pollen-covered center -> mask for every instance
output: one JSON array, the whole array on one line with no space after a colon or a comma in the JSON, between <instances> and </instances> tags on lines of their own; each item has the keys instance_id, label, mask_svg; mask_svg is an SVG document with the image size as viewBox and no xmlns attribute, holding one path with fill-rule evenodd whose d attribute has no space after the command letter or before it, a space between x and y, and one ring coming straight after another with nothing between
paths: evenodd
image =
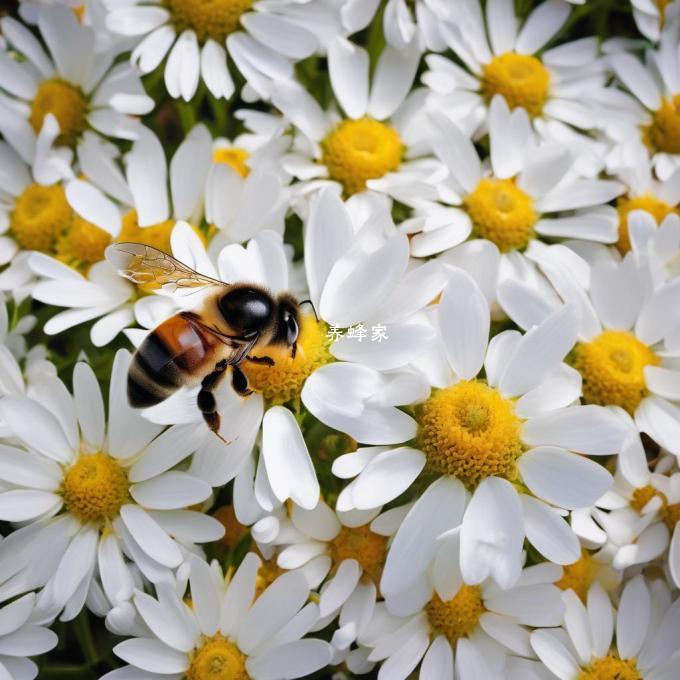
<instances>
[{"instance_id":1,"label":"pollen-covered center","mask_svg":"<svg viewBox=\"0 0 680 680\"><path fill-rule=\"evenodd\" d=\"M550 80L550 73L536 57L508 52L495 57L483 67L482 92L487 101L491 101L494 95L498 94L504 97L510 109L522 107L533 117L540 115L547 100Z\"/></svg>"},{"instance_id":2,"label":"pollen-covered center","mask_svg":"<svg viewBox=\"0 0 680 680\"><path fill-rule=\"evenodd\" d=\"M421 448L427 457L427 465L432 471L456 477L469 488L474 488L484 479L491 476L499 476L512 480L517 477L516 462L523 451L523 447L520 436L521 420L515 413L513 403L501 396L497 390L480 381L462 381L454 385L434 393L422 406L419 413L419 440Z\"/></svg>"},{"instance_id":3,"label":"pollen-covered center","mask_svg":"<svg viewBox=\"0 0 680 680\"><path fill-rule=\"evenodd\" d=\"M395 129L387 124L365 116L363 119L342 121L321 141L322 161L326 166L330 177L342 184L346 195L351 195L366 189L366 182L371 179L377 179L398 168L402 159L404 148L401 138Z\"/></svg>"},{"instance_id":4,"label":"pollen-covered center","mask_svg":"<svg viewBox=\"0 0 680 680\"><path fill-rule=\"evenodd\" d=\"M250 171L247 161L250 157L250 153L244 149L236 147L222 147L213 150L212 158L214 163L221 163L229 166L239 174L243 178L247 177Z\"/></svg>"},{"instance_id":5,"label":"pollen-covered center","mask_svg":"<svg viewBox=\"0 0 680 680\"><path fill-rule=\"evenodd\" d=\"M62 486L62 493L66 509L82 522L93 522L101 524L116 518L121 508L129 499L129 485L126 472L115 459L104 453L101 452L89 455L83 455L65 473Z\"/></svg>"},{"instance_id":6,"label":"pollen-covered center","mask_svg":"<svg viewBox=\"0 0 680 680\"><path fill-rule=\"evenodd\" d=\"M646 194L632 198L622 197L617 200L617 208L619 219L619 237L616 247L623 256L630 250L631 246L628 227L628 217L631 212L637 210L643 210L650 213L654 218L658 225L671 213L678 213L678 210L664 201L650 194Z\"/></svg>"},{"instance_id":7,"label":"pollen-covered center","mask_svg":"<svg viewBox=\"0 0 680 680\"><path fill-rule=\"evenodd\" d=\"M615 654L611 654L606 657L600 658L595 660L585 667L577 677L577 680L642 680L642 676L638 670L636 664L635 659L628 659L624 660L620 659Z\"/></svg>"},{"instance_id":8,"label":"pollen-covered center","mask_svg":"<svg viewBox=\"0 0 680 680\"><path fill-rule=\"evenodd\" d=\"M291 347L271 347L253 352L254 356L266 356L274 360L274 366L246 361L240 367L248 379L250 388L261 393L270 404L282 404L298 399L305 381L315 370L333 360L329 348L330 342L327 336L327 326L310 315L303 315L300 319L300 328L296 353L293 359Z\"/></svg>"},{"instance_id":9,"label":"pollen-covered center","mask_svg":"<svg viewBox=\"0 0 680 680\"><path fill-rule=\"evenodd\" d=\"M652 123L643 130L643 140L655 151L673 154L680 154L680 93L670 98L664 99L660 108L653 113Z\"/></svg>"},{"instance_id":10,"label":"pollen-covered center","mask_svg":"<svg viewBox=\"0 0 680 680\"><path fill-rule=\"evenodd\" d=\"M253 0L166 0L165 3L171 13L170 21L174 26L177 33L187 30L193 30L196 34L198 40L201 44L209 39L221 42L230 34L239 28L240 18L253 5Z\"/></svg>"},{"instance_id":11,"label":"pollen-covered center","mask_svg":"<svg viewBox=\"0 0 680 680\"><path fill-rule=\"evenodd\" d=\"M381 577L387 550L387 538L373 532L368 524L358 527L343 527L338 534L330 543L329 547L331 559L336 568L344 559L354 559L358 561L363 571L363 575L378 586Z\"/></svg>"},{"instance_id":12,"label":"pollen-covered center","mask_svg":"<svg viewBox=\"0 0 680 680\"><path fill-rule=\"evenodd\" d=\"M218 633L210 638L206 638L201 646L193 654L190 660L190 666L186 673L186 680L249 680L249 676L246 670L246 657L232 641Z\"/></svg>"},{"instance_id":13,"label":"pollen-covered center","mask_svg":"<svg viewBox=\"0 0 680 680\"><path fill-rule=\"evenodd\" d=\"M106 248L112 241L112 237L108 232L85 220L74 213L70 227L58 238L56 246L56 257L63 262L76 269L86 271L91 265L104 259L104 252Z\"/></svg>"},{"instance_id":14,"label":"pollen-covered center","mask_svg":"<svg viewBox=\"0 0 680 680\"><path fill-rule=\"evenodd\" d=\"M591 341L577 344L573 354L573 364L583 378L583 399L590 404L619 406L632 415L640 402L647 394L644 372L645 366L654 366L660 363L659 357L646 345L629 332L606 330Z\"/></svg>"},{"instance_id":15,"label":"pollen-covered center","mask_svg":"<svg viewBox=\"0 0 680 680\"><path fill-rule=\"evenodd\" d=\"M586 602L588 590L595 580L597 573L597 565L591 556L586 550L582 550L580 558L572 564L563 566L563 577L554 584L562 590L572 589L583 602Z\"/></svg>"},{"instance_id":16,"label":"pollen-covered center","mask_svg":"<svg viewBox=\"0 0 680 680\"><path fill-rule=\"evenodd\" d=\"M56 141L60 145L75 146L76 142L87 126L88 101L80 88L60 78L53 78L40 83L31 106L29 121L35 132L39 133L42 128L45 116L50 113L54 115L59 124L60 134Z\"/></svg>"},{"instance_id":17,"label":"pollen-covered center","mask_svg":"<svg viewBox=\"0 0 680 680\"><path fill-rule=\"evenodd\" d=\"M60 185L44 186L32 183L17 198L11 217L11 231L19 246L25 250L35 250L49 254L53 253L57 239L70 225L73 216L73 212L68 203L63 189Z\"/></svg>"},{"instance_id":18,"label":"pollen-covered center","mask_svg":"<svg viewBox=\"0 0 680 680\"><path fill-rule=\"evenodd\" d=\"M488 178L480 181L472 193L464 200L476 233L480 237L491 241L496 244L501 252L508 252L526 247L534 234L534 227L538 218L534 208L533 199L516 185L513 180Z\"/></svg>"},{"instance_id":19,"label":"pollen-covered center","mask_svg":"<svg viewBox=\"0 0 680 680\"><path fill-rule=\"evenodd\" d=\"M452 599L444 601L435 593L433 597L428 603L425 608L434 637L439 634L443 634L448 640L454 649L458 640L471 634L477 626L480 618L485 610L479 586L462 585L457 593Z\"/></svg>"}]
</instances>

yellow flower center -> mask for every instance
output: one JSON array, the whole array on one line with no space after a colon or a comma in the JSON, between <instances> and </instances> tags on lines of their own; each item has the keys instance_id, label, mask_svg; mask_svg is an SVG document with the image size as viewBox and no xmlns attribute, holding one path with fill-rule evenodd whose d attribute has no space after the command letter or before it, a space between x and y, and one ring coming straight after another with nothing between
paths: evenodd
<instances>
[{"instance_id":1,"label":"yellow flower center","mask_svg":"<svg viewBox=\"0 0 680 680\"><path fill-rule=\"evenodd\" d=\"M435 472L456 477L469 488L474 488L487 476L500 476L513 481L517 476L516 461L523 451L523 447L520 436L521 420L515 413L513 403L502 397L498 391L479 381L463 381L432 394L419 411L419 439L421 448L426 455L428 467Z\"/></svg>"},{"instance_id":2,"label":"yellow flower center","mask_svg":"<svg viewBox=\"0 0 680 680\"><path fill-rule=\"evenodd\" d=\"M496 244L502 253L526 247L534 234L534 226L538 218L533 205L533 199L516 185L512 179L482 179L470 195L464 200L476 233L480 237L491 241Z\"/></svg>"},{"instance_id":3,"label":"yellow flower center","mask_svg":"<svg viewBox=\"0 0 680 680\"><path fill-rule=\"evenodd\" d=\"M256 580L256 589L255 598L259 597L274 581L286 571L277 564L275 558L268 560L262 560L261 566L259 567Z\"/></svg>"},{"instance_id":4,"label":"yellow flower center","mask_svg":"<svg viewBox=\"0 0 680 680\"><path fill-rule=\"evenodd\" d=\"M118 242L131 242L142 243L156 248L167 253L171 253L170 237L175 224L175 220L168 220L152 225L144 227L139 227L136 210L132 210L124 216L122 223L121 231L117 239Z\"/></svg>"},{"instance_id":5,"label":"yellow flower center","mask_svg":"<svg viewBox=\"0 0 680 680\"><path fill-rule=\"evenodd\" d=\"M310 315L303 315L301 319L296 355L293 359L290 347L270 347L253 353L254 356L266 356L274 360L274 366L245 361L241 367L248 380L250 388L263 394L266 400L273 405L286 403L298 399L305 381L315 370L333 360L329 348L330 342L327 336L327 326Z\"/></svg>"},{"instance_id":6,"label":"yellow flower center","mask_svg":"<svg viewBox=\"0 0 680 680\"><path fill-rule=\"evenodd\" d=\"M243 149L235 147L226 147L224 148L216 148L213 152L213 162L226 164L236 171L240 176L244 178L248 176L250 169L246 162L250 156L249 152Z\"/></svg>"},{"instance_id":7,"label":"yellow flower center","mask_svg":"<svg viewBox=\"0 0 680 680\"><path fill-rule=\"evenodd\" d=\"M60 185L45 186L34 184L28 186L16 200L15 207L11 217L11 230L19 246L26 250L35 250L50 254L54 251L57 239L70 225L73 216L73 212L68 203L63 189Z\"/></svg>"},{"instance_id":8,"label":"yellow flower center","mask_svg":"<svg viewBox=\"0 0 680 680\"><path fill-rule=\"evenodd\" d=\"M106 248L112 241L111 235L104 230L74 214L72 224L63 235L57 240L56 251L57 258L66 264L78 270L85 271L92 265L104 259L104 252Z\"/></svg>"},{"instance_id":9,"label":"yellow flower center","mask_svg":"<svg viewBox=\"0 0 680 680\"><path fill-rule=\"evenodd\" d=\"M630 502L631 507L639 513L641 513L648 503L655 497L659 497L662 502L662 508L667 507L667 500L664 494L651 485L645 485L647 486L637 488L634 490Z\"/></svg>"},{"instance_id":10,"label":"yellow flower center","mask_svg":"<svg viewBox=\"0 0 680 680\"><path fill-rule=\"evenodd\" d=\"M444 601L435 593L433 597L428 603L425 608L434 637L439 634L444 634L454 649L458 640L471 634L477 626L481 616L485 611L480 589L476 586L462 585L457 594L450 600Z\"/></svg>"},{"instance_id":11,"label":"yellow flower center","mask_svg":"<svg viewBox=\"0 0 680 680\"><path fill-rule=\"evenodd\" d=\"M584 668L578 676L577 680L642 680L642 677L637 668L635 659L630 659L622 660L612 653L606 657L597 659Z\"/></svg>"},{"instance_id":12,"label":"yellow flower center","mask_svg":"<svg viewBox=\"0 0 680 680\"><path fill-rule=\"evenodd\" d=\"M654 151L672 154L680 154L680 93L670 98L664 99L660 108L653 113L653 119L651 124L643 129L643 139Z\"/></svg>"},{"instance_id":13,"label":"yellow flower center","mask_svg":"<svg viewBox=\"0 0 680 680\"><path fill-rule=\"evenodd\" d=\"M671 532L672 532L675 527L680 520L680 503L676 503L668 505L663 509L662 516L664 521Z\"/></svg>"},{"instance_id":14,"label":"yellow flower center","mask_svg":"<svg viewBox=\"0 0 680 680\"><path fill-rule=\"evenodd\" d=\"M541 114L548 96L550 73L536 57L508 52L495 57L483 67L482 92L487 101L491 101L494 95L499 94L504 97L510 109L522 107L533 117Z\"/></svg>"},{"instance_id":15,"label":"yellow flower center","mask_svg":"<svg viewBox=\"0 0 680 680\"><path fill-rule=\"evenodd\" d=\"M597 565L590 555L586 550L582 550L580 558L577 561L570 565L563 566L563 577L554 584L562 590L572 589L585 604L588 591L594 581L597 573Z\"/></svg>"},{"instance_id":16,"label":"yellow flower center","mask_svg":"<svg viewBox=\"0 0 680 680\"><path fill-rule=\"evenodd\" d=\"M368 524L363 526L351 528L343 526L339 533L330 543L330 555L334 566L337 567L344 559L356 559L363 571L363 576L371 580L378 587L385 560L387 548L387 538L373 532Z\"/></svg>"},{"instance_id":17,"label":"yellow flower center","mask_svg":"<svg viewBox=\"0 0 680 680\"><path fill-rule=\"evenodd\" d=\"M29 120L35 132L39 133L42 128L45 116L50 113L54 115L59 124L60 134L57 140L57 144L69 146L74 146L80 136L85 130L87 126L88 101L80 88L60 78L52 78L41 83L32 102Z\"/></svg>"},{"instance_id":18,"label":"yellow flower center","mask_svg":"<svg viewBox=\"0 0 680 680\"><path fill-rule=\"evenodd\" d=\"M628 217L631 212L637 210L642 210L646 211L652 215L658 225L664 220L666 216L672 213L678 213L678 210L660 199L650 194L646 194L632 198L622 197L617 200L617 207L619 218L619 239L616 245L620 253L624 255L630 250L631 246L628 229Z\"/></svg>"},{"instance_id":19,"label":"yellow flower center","mask_svg":"<svg viewBox=\"0 0 680 680\"><path fill-rule=\"evenodd\" d=\"M641 401L648 394L643 371L646 366L654 366L660 363L659 357L646 345L629 332L606 330L593 340L585 343L579 343L573 353L573 364L583 378L583 397L586 403L602 405L614 405L622 408L632 415Z\"/></svg>"},{"instance_id":20,"label":"yellow flower center","mask_svg":"<svg viewBox=\"0 0 680 680\"><path fill-rule=\"evenodd\" d=\"M253 0L165 0L171 15L171 22L175 27L177 33L190 29L196 33L198 40L202 43L210 39L221 42L230 34L239 28L240 18L253 5Z\"/></svg>"},{"instance_id":21,"label":"yellow flower center","mask_svg":"<svg viewBox=\"0 0 680 680\"><path fill-rule=\"evenodd\" d=\"M342 184L346 195L351 195L365 190L367 180L380 178L389 172L397 169L401 163L404 147L396 130L389 125L367 117L357 120L344 120L337 124L321 143L322 161L326 166L330 177Z\"/></svg>"},{"instance_id":22,"label":"yellow flower center","mask_svg":"<svg viewBox=\"0 0 680 680\"><path fill-rule=\"evenodd\" d=\"M90 522L101 524L116 518L121 508L129 499L129 485L126 472L115 459L104 453L100 452L90 455L82 455L74 465L70 467L64 476L62 487L62 493L66 509L83 523Z\"/></svg>"},{"instance_id":23,"label":"yellow flower center","mask_svg":"<svg viewBox=\"0 0 680 680\"><path fill-rule=\"evenodd\" d=\"M186 680L250 680L245 666L246 658L236 645L227 638L218 633L210 638L206 638L201 647L194 652L189 669L186 672Z\"/></svg>"}]
</instances>

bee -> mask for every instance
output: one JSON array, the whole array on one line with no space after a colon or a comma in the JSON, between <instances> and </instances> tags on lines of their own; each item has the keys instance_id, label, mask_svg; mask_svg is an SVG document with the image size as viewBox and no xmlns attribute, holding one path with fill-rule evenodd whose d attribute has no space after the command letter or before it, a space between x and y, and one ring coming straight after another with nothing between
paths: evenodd
<instances>
[{"instance_id":1,"label":"bee","mask_svg":"<svg viewBox=\"0 0 680 680\"><path fill-rule=\"evenodd\" d=\"M252 283L226 283L201 274L162 251L140 243L117 243L106 248L106 257L120 275L145 288L184 295L201 291L206 292L196 310L179 312L164 321L148 334L135 353L128 372L127 393L130 405L135 408L147 408L162 402L183 386L201 385L197 398L197 406L210 430L226 443L220 432L220 420L214 392L228 368L232 370L232 386L239 395L246 396L252 392L241 366L245 361L271 365L275 362L268 356L251 356L253 350L270 346L290 347L291 356L295 358L300 324L300 303L287 292L274 296L262 287Z\"/></svg>"}]
</instances>

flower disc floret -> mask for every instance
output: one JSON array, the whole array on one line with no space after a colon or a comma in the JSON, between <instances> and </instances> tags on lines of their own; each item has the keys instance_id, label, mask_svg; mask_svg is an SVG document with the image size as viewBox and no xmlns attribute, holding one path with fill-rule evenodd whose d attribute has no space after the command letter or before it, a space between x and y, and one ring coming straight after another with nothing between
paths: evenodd
<instances>
[{"instance_id":1,"label":"flower disc floret","mask_svg":"<svg viewBox=\"0 0 680 680\"><path fill-rule=\"evenodd\" d=\"M171 16L170 20L178 33L188 30L193 30L196 34L198 40L202 43L209 39L222 43L226 37L238 29L241 17L253 5L253 0L165 0Z\"/></svg>"},{"instance_id":2,"label":"flower disc floret","mask_svg":"<svg viewBox=\"0 0 680 680\"><path fill-rule=\"evenodd\" d=\"M485 611L479 586L462 585L457 593L452 599L444 601L436 593L425 607L429 622L434 635L443 634L454 649L458 640L471 634L478 625L480 617Z\"/></svg>"},{"instance_id":3,"label":"flower disc floret","mask_svg":"<svg viewBox=\"0 0 680 680\"><path fill-rule=\"evenodd\" d=\"M186 680L250 680L245 666L246 657L233 642L220 634L210 637L206 638L200 648L194 652L190 667L186 673Z\"/></svg>"},{"instance_id":4,"label":"flower disc floret","mask_svg":"<svg viewBox=\"0 0 680 680\"><path fill-rule=\"evenodd\" d=\"M642 677L638 670L634 659L629 659L623 660L612 654L605 657L597 659L590 663L578 676L578 680L642 680Z\"/></svg>"},{"instance_id":5,"label":"flower disc floret","mask_svg":"<svg viewBox=\"0 0 680 680\"><path fill-rule=\"evenodd\" d=\"M52 113L59 124L60 134L57 140L57 144L73 147L87 126L88 101L80 88L60 78L53 78L40 83L32 103L29 120L33 129L37 134L42 128L46 114Z\"/></svg>"},{"instance_id":6,"label":"flower disc floret","mask_svg":"<svg viewBox=\"0 0 680 680\"><path fill-rule=\"evenodd\" d=\"M645 128L643 136L648 145L655 151L672 154L680 154L680 93L670 98L664 99L660 108L653 113L652 123Z\"/></svg>"},{"instance_id":7,"label":"flower disc floret","mask_svg":"<svg viewBox=\"0 0 680 680\"><path fill-rule=\"evenodd\" d=\"M371 531L369 524L357 527L343 527L335 538L330 542L330 554L333 564L337 567L344 559L354 559L358 561L363 571L364 576L370 579L377 586L380 580L387 552L387 538Z\"/></svg>"}]
</instances>

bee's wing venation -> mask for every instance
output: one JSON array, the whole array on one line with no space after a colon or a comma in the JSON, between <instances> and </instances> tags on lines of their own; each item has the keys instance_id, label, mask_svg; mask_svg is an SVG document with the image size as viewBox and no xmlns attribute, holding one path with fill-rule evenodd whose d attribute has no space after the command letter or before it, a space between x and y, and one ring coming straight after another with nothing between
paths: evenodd
<instances>
[{"instance_id":1,"label":"bee's wing venation","mask_svg":"<svg viewBox=\"0 0 680 680\"><path fill-rule=\"evenodd\" d=\"M224 282L201 274L164 252L148 245L137 243L118 243L107 247L105 254L107 259L117 270L119 274L136 284L148 286L163 292L187 294L209 286L227 286Z\"/></svg>"}]
</instances>

